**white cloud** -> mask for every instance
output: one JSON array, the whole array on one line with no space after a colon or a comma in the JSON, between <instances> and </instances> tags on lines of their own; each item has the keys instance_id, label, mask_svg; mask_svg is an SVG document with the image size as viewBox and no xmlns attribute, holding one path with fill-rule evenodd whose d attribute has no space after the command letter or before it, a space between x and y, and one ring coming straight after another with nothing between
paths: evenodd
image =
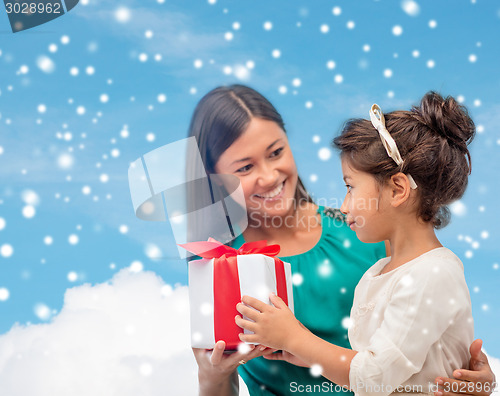
<instances>
[{"instance_id":1,"label":"white cloud","mask_svg":"<svg viewBox=\"0 0 500 396\"><path fill-rule=\"evenodd\" d=\"M197 368L189 343L188 287L177 287L170 293L162 293L163 281L152 272L133 273L125 269L115 275L110 282L92 286L87 284L66 290L63 310L48 324L22 326L16 325L7 333L0 337L0 380L3 394L14 396L58 396L119 395L123 396L174 395L197 395Z\"/></svg>"}]
</instances>

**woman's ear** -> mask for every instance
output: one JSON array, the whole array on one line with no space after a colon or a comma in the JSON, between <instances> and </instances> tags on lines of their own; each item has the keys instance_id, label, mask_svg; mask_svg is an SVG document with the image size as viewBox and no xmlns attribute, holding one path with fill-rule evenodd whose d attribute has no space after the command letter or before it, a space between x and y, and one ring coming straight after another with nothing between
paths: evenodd
<instances>
[{"instance_id":1,"label":"woman's ear","mask_svg":"<svg viewBox=\"0 0 500 396\"><path fill-rule=\"evenodd\" d=\"M408 201L410 195L411 189L409 179L404 173L400 172L391 177L389 185L391 190L391 206L398 207Z\"/></svg>"}]
</instances>

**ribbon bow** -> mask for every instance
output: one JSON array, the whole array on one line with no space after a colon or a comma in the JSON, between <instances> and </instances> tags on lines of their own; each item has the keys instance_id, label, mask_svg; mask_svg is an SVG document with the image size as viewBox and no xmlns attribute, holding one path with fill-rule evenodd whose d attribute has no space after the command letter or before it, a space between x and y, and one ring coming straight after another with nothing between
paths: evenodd
<instances>
[{"instance_id":1,"label":"ribbon bow","mask_svg":"<svg viewBox=\"0 0 500 396\"><path fill-rule=\"evenodd\" d=\"M372 125L376 128L378 132L384 147L386 151L390 158L392 158L397 165L402 166L404 162L397 147L396 143L386 128L385 123L385 119L381 109L377 104L373 104L369 112ZM411 189L416 189L417 185L411 175L407 174L410 184Z\"/></svg>"},{"instance_id":2,"label":"ribbon bow","mask_svg":"<svg viewBox=\"0 0 500 396\"><path fill-rule=\"evenodd\" d=\"M274 245L267 245L267 241L263 240L259 241L245 243L238 249L225 245L210 237L208 241L193 242L177 245L182 247L188 251L206 259L219 258L224 255L228 257L240 255L261 254L272 257L277 255L280 250L280 246L276 244Z\"/></svg>"}]
</instances>

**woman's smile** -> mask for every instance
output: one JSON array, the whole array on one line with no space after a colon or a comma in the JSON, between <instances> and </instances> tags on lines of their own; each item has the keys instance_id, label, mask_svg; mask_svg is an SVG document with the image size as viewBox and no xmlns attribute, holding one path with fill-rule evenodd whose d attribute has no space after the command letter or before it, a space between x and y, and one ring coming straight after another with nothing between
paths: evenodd
<instances>
[{"instance_id":1,"label":"woman's smile","mask_svg":"<svg viewBox=\"0 0 500 396\"><path fill-rule=\"evenodd\" d=\"M256 197L267 200L275 200L280 199L283 195L285 181L283 181L277 186L271 190L265 193L255 194Z\"/></svg>"}]
</instances>

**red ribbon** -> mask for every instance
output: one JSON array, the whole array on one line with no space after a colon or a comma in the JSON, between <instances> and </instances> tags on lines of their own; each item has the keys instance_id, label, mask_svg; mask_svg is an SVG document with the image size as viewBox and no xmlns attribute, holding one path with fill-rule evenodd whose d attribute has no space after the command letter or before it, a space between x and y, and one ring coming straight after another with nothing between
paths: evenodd
<instances>
[{"instance_id":1,"label":"red ribbon","mask_svg":"<svg viewBox=\"0 0 500 396\"><path fill-rule=\"evenodd\" d=\"M272 257L276 256L280 250L280 246L276 244L274 245L267 245L267 241L263 240L259 241L245 243L238 249L225 245L211 238L208 241L192 242L184 244L178 244L183 248L203 258L211 259L214 258L219 258L223 256L230 257L239 255L258 254L263 254Z\"/></svg>"},{"instance_id":2,"label":"red ribbon","mask_svg":"<svg viewBox=\"0 0 500 396\"><path fill-rule=\"evenodd\" d=\"M230 247L210 238L208 242L195 242L178 245L201 257L208 259L214 259L214 329L215 341L222 340L226 341L226 350L236 350L240 344L239 335L243 330L235 324L234 317L239 314L235 307L241 300L237 260L237 255L262 254L274 258L277 284L277 294L288 304L284 264L279 258L275 257L280 251L280 245L267 245L267 241L247 242L237 249Z\"/></svg>"}]
</instances>

